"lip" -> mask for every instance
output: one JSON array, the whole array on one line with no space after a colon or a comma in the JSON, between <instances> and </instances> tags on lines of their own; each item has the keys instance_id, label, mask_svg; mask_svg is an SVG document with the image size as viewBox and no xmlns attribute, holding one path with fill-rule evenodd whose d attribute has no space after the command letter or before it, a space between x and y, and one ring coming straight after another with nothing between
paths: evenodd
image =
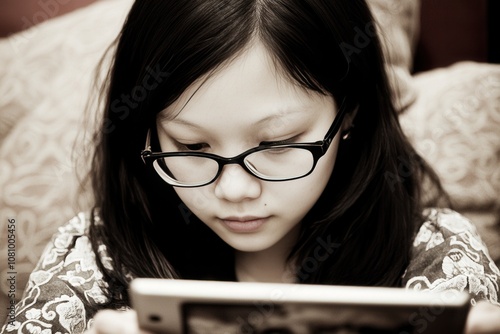
<instances>
[{"instance_id":1,"label":"lip","mask_svg":"<svg viewBox=\"0 0 500 334\"><path fill-rule=\"evenodd\" d=\"M250 233L258 230L261 226L265 224L268 218L268 217L245 216L243 217L229 216L231 217L220 218L221 222L230 230L234 232L241 233Z\"/></svg>"}]
</instances>

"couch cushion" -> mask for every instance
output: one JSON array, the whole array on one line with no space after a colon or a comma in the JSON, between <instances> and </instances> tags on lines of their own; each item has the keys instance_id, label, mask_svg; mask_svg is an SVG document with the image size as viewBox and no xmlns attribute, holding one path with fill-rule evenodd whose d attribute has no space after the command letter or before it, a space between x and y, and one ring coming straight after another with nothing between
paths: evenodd
<instances>
[{"instance_id":1,"label":"couch cushion","mask_svg":"<svg viewBox=\"0 0 500 334\"><path fill-rule=\"evenodd\" d=\"M414 84L419 94L416 102L402 114L400 119L404 129L411 139L419 152L434 167L441 178L445 189L449 192L457 210L477 210L500 207L500 65L470 62L461 62L449 67L421 73L415 76Z\"/></svg>"},{"instance_id":2,"label":"couch cushion","mask_svg":"<svg viewBox=\"0 0 500 334\"><path fill-rule=\"evenodd\" d=\"M83 132L85 125L83 118L94 74L94 68L106 49L116 37L130 8L131 1L121 0L105 0L44 22L29 29L0 40L0 133L0 216L0 264L6 263L7 248L6 231L8 219L16 219L16 257L17 285L16 298L20 299L28 278L43 250L58 227L86 207L80 207L76 197L78 182L75 172L76 166L81 173L87 169L87 164L79 164L85 145L84 141L78 140L74 151L75 138ZM0 268L1 285L0 300L7 300L5 294L8 290L5 278L7 270L2 264ZM0 309L0 317L4 319L5 309L2 305Z\"/></svg>"}]
</instances>

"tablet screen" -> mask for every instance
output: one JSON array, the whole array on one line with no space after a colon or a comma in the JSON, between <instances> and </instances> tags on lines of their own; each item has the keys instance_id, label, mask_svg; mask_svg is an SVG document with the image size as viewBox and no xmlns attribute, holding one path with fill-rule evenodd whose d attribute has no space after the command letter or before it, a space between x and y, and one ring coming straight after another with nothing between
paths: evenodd
<instances>
[{"instance_id":1,"label":"tablet screen","mask_svg":"<svg viewBox=\"0 0 500 334\"><path fill-rule=\"evenodd\" d=\"M360 307L356 309L340 305L302 304L289 303L285 305L268 303L244 304L185 303L182 308L184 333L193 334L224 333L231 334L283 334L287 333L300 334L377 333L396 333L401 334L412 333L415 328L408 323L412 310L403 308L399 310L386 310L382 307L377 310Z\"/></svg>"}]
</instances>

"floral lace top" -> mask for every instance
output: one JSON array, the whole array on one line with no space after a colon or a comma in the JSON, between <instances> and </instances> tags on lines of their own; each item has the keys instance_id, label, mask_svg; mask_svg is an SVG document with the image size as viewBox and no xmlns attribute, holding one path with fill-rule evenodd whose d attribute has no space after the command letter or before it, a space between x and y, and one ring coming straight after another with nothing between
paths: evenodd
<instances>
[{"instance_id":1,"label":"floral lace top","mask_svg":"<svg viewBox=\"0 0 500 334\"><path fill-rule=\"evenodd\" d=\"M83 333L92 323L93 314L90 310L89 304L104 304L107 300L98 284L102 278L102 274L98 269L87 233L90 218L81 212L65 225L61 227L45 250L35 269L32 273L23 298L16 306L15 317L8 318L0 333L19 333L48 334ZM407 289L440 291L450 289L465 291L471 294L471 304L483 298L499 306L499 282L500 272L489 255L474 226L465 218L456 212L445 209L429 209L424 213L427 218L421 227L413 243L413 257L403 277L403 282ZM98 252L105 266L111 268L111 260L106 253L106 248L103 244Z\"/></svg>"}]
</instances>

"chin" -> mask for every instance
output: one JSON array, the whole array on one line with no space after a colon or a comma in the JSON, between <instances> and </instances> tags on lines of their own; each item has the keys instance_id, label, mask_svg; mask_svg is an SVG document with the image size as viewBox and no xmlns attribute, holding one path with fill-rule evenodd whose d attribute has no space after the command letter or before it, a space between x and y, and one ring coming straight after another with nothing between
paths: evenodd
<instances>
[{"instance_id":1,"label":"chin","mask_svg":"<svg viewBox=\"0 0 500 334\"><path fill-rule=\"evenodd\" d=\"M247 236L247 238L244 236L238 236L237 240L231 237L222 239L230 246L237 251L246 252L258 252L266 250L272 247L276 243L271 240L262 240L263 239L258 237L252 236ZM259 238L260 240L255 240Z\"/></svg>"}]
</instances>

